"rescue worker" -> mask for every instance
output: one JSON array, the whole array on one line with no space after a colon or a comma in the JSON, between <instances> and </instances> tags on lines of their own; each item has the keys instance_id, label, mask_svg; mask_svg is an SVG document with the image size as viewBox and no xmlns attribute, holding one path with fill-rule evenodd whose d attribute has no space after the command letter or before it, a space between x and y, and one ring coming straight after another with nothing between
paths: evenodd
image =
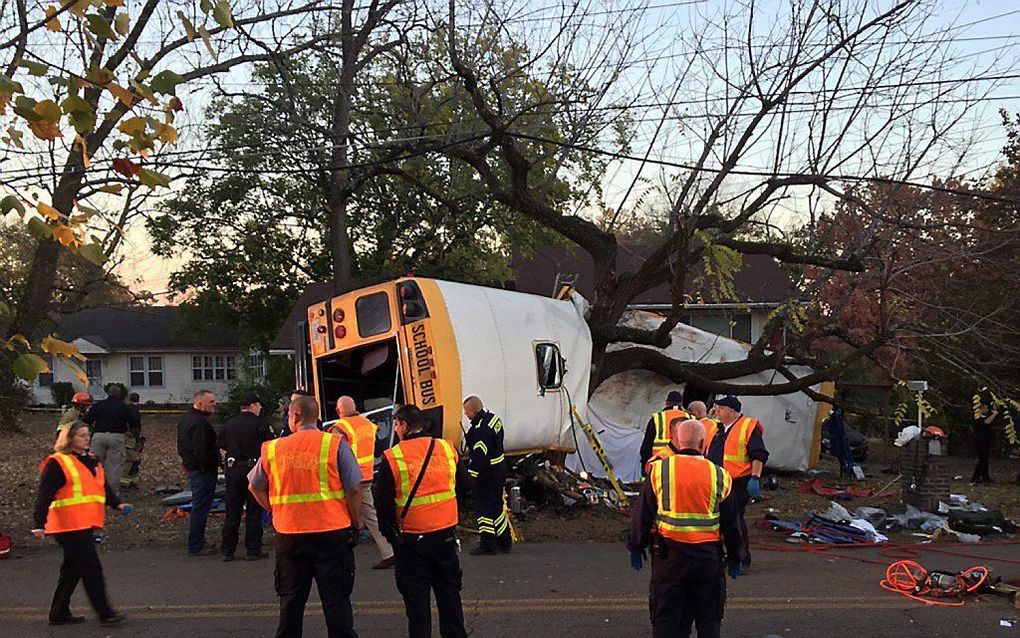
<instances>
[{"instance_id":1,"label":"rescue worker","mask_svg":"<svg viewBox=\"0 0 1020 638\"><path fill-rule=\"evenodd\" d=\"M241 413L226 422L220 432L218 446L224 453L225 495L225 516L222 529L221 552L225 562L232 562L239 540L239 530L242 514L245 518L245 561L258 560L267 556L262 550L263 527L262 522L263 510L248 489L248 474L259 460L262 444L274 438L268 419L261 416L263 402L253 393L247 393L240 399Z\"/></svg>"},{"instance_id":2,"label":"rescue worker","mask_svg":"<svg viewBox=\"0 0 1020 638\"><path fill-rule=\"evenodd\" d=\"M651 547L650 615L654 638L690 637L692 623L696 626L698 638L719 638L726 594L725 576L723 572L725 542L725 562L730 576L735 579L740 573L740 537L731 490L731 479L726 471L703 457L704 429L699 421L674 419L670 424L671 442L675 455L652 462L648 479L642 487L639 503L633 514L630 537L627 544L633 569L640 570L646 557L645 549Z\"/></svg>"},{"instance_id":3,"label":"rescue worker","mask_svg":"<svg viewBox=\"0 0 1020 638\"><path fill-rule=\"evenodd\" d=\"M361 485L362 500L361 505L361 517L373 539L382 559L374 565L372 569L390 569L395 562L393 548L380 532L372 490L374 472L377 425L358 413L354 399L348 396L341 396L337 401L336 407L338 418L330 430L343 436L351 445L362 472L363 477Z\"/></svg>"},{"instance_id":4,"label":"rescue worker","mask_svg":"<svg viewBox=\"0 0 1020 638\"><path fill-rule=\"evenodd\" d=\"M107 481L102 465L89 451L90 435L88 424L77 420L62 431L54 448L54 452L40 464L40 481L31 533L40 539L51 535L63 550L63 559L49 614L49 625L81 624L86 618L73 615L69 605L71 597L80 580L83 584L88 598L102 625L109 626L121 623L127 616L115 611L109 603L102 567L93 537L94 531L103 529L105 524L105 507L115 508L126 514L131 512L131 505L120 501Z\"/></svg>"},{"instance_id":5,"label":"rescue worker","mask_svg":"<svg viewBox=\"0 0 1020 638\"><path fill-rule=\"evenodd\" d=\"M122 386L113 383L107 390L107 398L96 402L81 419L92 427L91 450L103 465L109 477L111 486L116 492L120 487L120 480L123 473L126 451L125 438L139 430L140 426L137 416L125 403Z\"/></svg>"},{"instance_id":6,"label":"rescue worker","mask_svg":"<svg viewBox=\"0 0 1020 638\"><path fill-rule=\"evenodd\" d=\"M667 396L664 409L652 415L647 424L640 449L640 460L642 471L645 472L646 465L655 453L668 446L669 440L669 424L676 418L687 419L690 415L682 409L683 396L679 391L670 391Z\"/></svg>"},{"instance_id":7,"label":"rescue worker","mask_svg":"<svg viewBox=\"0 0 1020 638\"><path fill-rule=\"evenodd\" d=\"M290 404L289 425L292 435L263 443L259 460L248 476L251 491L261 506L271 511L277 536L275 584L280 600L280 614L276 638L294 638L302 635L304 612L314 578L321 601L329 638L358 638L353 626L353 611L350 597L354 586L355 564L353 551L361 524L360 514L362 473L348 442L335 434L322 432L316 427L320 407L314 397L300 396Z\"/></svg>"},{"instance_id":8,"label":"rescue worker","mask_svg":"<svg viewBox=\"0 0 1020 638\"><path fill-rule=\"evenodd\" d=\"M70 407L63 413L58 422L57 431L64 430L76 421L80 421L88 411L93 401L92 396L85 392L76 392L72 397Z\"/></svg>"},{"instance_id":9,"label":"rescue worker","mask_svg":"<svg viewBox=\"0 0 1020 638\"><path fill-rule=\"evenodd\" d=\"M129 393L127 406L133 417L134 421L138 424L136 428L128 432L125 438L125 465L126 469L120 481L120 487L127 489L132 489L137 487L145 440L141 435L141 415L139 406L140 398L139 393Z\"/></svg>"},{"instance_id":10,"label":"rescue worker","mask_svg":"<svg viewBox=\"0 0 1020 638\"><path fill-rule=\"evenodd\" d=\"M395 549L395 581L405 603L409 638L431 638L431 591L435 594L441 638L467 638L461 599L462 575L458 558L459 546L455 533L459 518L456 496L456 471L458 455L451 445L443 439L430 437L424 430L425 420L420 408L405 404L394 413L394 431L401 441L385 453L375 487L380 528Z\"/></svg>"},{"instance_id":11,"label":"rescue worker","mask_svg":"<svg viewBox=\"0 0 1020 638\"><path fill-rule=\"evenodd\" d=\"M714 462L723 466L733 479L733 488L741 535L741 561L745 572L750 569L751 561L748 533L745 518L745 511L750 499L760 497L760 480L763 468L769 457L763 438L763 427L757 419L741 415L741 402L734 396L727 396L715 402L715 414L720 421L720 430L712 442L708 456Z\"/></svg>"},{"instance_id":12,"label":"rescue worker","mask_svg":"<svg viewBox=\"0 0 1020 638\"><path fill-rule=\"evenodd\" d=\"M706 404L701 401L692 401L688 406L688 413L695 419L702 423L705 428L705 450L702 452L707 456L711 444L719 430L720 423L716 418L709 416Z\"/></svg>"},{"instance_id":13,"label":"rescue worker","mask_svg":"<svg viewBox=\"0 0 1020 638\"><path fill-rule=\"evenodd\" d=\"M507 554L512 548L512 541L503 498L508 469L504 453L504 442L503 425L500 418L484 409L482 402L477 396L469 396L463 403L464 413L470 423L465 439L469 456L468 473L472 480L471 488L479 531L480 543L468 552L473 555L493 555L500 551Z\"/></svg>"}]
</instances>

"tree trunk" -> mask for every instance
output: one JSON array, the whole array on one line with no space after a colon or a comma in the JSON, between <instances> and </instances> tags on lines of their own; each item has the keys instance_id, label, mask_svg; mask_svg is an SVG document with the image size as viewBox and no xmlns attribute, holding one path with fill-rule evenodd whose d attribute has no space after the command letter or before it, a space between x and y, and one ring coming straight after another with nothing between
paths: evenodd
<instances>
[{"instance_id":1,"label":"tree trunk","mask_svg":"<svg viewBox=\"0 0 1020 638\"><path fill-rule=\"evenodd\" d=\"M351 194L350 187L351 181L349 169L351 121L351 104L357 54L353 22L354 0L343 0L341 10L341 43L342 55L339 79L333 112L332 132L331 175L329 185L330 233L330 245L335 293L340 294L353 289L353 254L347 218L347 207Z\"/></svg>"}]
</instances>

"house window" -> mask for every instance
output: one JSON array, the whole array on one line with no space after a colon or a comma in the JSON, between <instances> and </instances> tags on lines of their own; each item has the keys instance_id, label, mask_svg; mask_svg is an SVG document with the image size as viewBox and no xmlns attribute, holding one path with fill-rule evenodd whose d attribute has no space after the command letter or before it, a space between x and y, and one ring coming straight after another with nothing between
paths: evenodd
<instances>
[{"instance_id":1,"label":"house window","mask_svg":"<svg viewBox=\"0 0 1020 638\"><path fill-rule=\"evenodd\" d=\"M103 377L102 370L102 360L98 359L86 359L86 376L91 381L101 381Z\"/></svg>"},{"instance_id":2,"label":"house window","mask_svg":"<svg viewBox=\"0 0 1020 638\"><path fill-rule=\"evenodd\" d=\"M562 383L562 361L558 347L554 344L546 343L537 344L535 348L539 383L540 388L544 391L547 390L558 389Z\"/></svg>"},{"instance_id":3,"label":"house window","mask_svg":"<svg viewBox=\"0 0 1020 638\"><path fill-rule=\"evenodd\" d=\"M52 356L48 355L40 355L42 359L46 362L48 368L48 372L39 373L37 379L37 385L40 387L51 387L54 381L54 360Z\"/></svg>"},{"instance_id":4,"label":"house window","mask_svg":"<svg viewBox=\"0 0 1020 638\"><path fill-rule=\"evenodd\" d=\"M266 368L265 353L261 351L252 349L249 353L248 358L248 365L252 379L257 381L265 379L266 373Z\"/></svg>"},{"instance_id":5,"label":"house window","mask_svg":"<svg viewBox=\"0 0 1020 638\"><path fill-rule=\"evenodd\" d=\"M193 359L193 381L231 381L236 379L236 357L232 355L195 355Z\"/></svg>"},{"instance_id":6,"label":"house window","mask_svg":"<svg viewBox=\"0 0 1020 638\"><path fill-rule=\"evenodd\" d=\"M161 355L138 355L130 357L129 362L130 384L133 387L141 387L145 386L156 387L163 386L164 382L163 359Z\"/></svg>"},{"instance_id":7,"label":"house window","mask_svg":"<svg viewBox=\"0 0 1020 638\"><path fill-rule=\"evenodd\" d=\"M684 318L684 323L710 333L746 342L751 342L751 314L739 314L731 316L718 315L690 315Z\"/></svg>"}]
</instances>

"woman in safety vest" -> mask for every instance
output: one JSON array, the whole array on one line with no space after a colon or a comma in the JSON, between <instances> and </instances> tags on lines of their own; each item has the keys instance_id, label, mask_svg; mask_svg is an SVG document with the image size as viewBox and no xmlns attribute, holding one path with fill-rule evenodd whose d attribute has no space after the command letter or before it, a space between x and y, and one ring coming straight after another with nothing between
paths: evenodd
<instances>
[{"instance_id":1,"label":"woman in safety vest","mask_svg":"<svg viewBox=\"0 0 1020 638\"><path fill-rule=\"evenodd\" d=\"M120 501L107 483L102 466L89 451L90 433L86 423L76 421L58 437L53 453L40 464L40 482L35 511L33 535L40 539L51 535L63 549L64 555L49 615L50 625L78 624L84 622L84 617L73 615L69 606L70 598L79 581L83 582L86 593L102 624L107 626L121 623L126 616L113 610L109 603L101 564L93 539L93 531L104 528L104 506L115 507L127 515L132 509L131 505Z\"/></svg>"}]
</instances>

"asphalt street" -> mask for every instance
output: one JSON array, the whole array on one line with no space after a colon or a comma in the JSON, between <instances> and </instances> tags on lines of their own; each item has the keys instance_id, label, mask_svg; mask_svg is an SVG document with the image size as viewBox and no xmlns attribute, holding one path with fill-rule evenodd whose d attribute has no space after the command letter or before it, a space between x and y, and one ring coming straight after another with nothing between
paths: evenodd
<instances>
[{"instance_id":1,"label":"asphalt street","mask_svg":"<svg viewBox=\"0 0 1020 638\"><path fill-rule=\"evenodd\" d=\"M223 563L216 557L190 558L166 549L102 553L113 606L130 615L122 628L100 628L94 621L80 586L72 603L77 612L91 616L86 625L49 628L45 618L61 555L55 546L0 563L0 633L1 637L170 636L272 636L277 614L272 561ZM868 638L1020 636L1020 622L1013 628L1002 627L1001 620L1020 618L1020 613L1004 598L987 595L960 608L933 608L886 592L878 586L884 567L825 555L757 551L752 573L731 582L722 635L732 637ZM498 638L542 636L561 638L650 636L646 597L648 568L636 573L629 566L627 554L619 544L521 544L508 556L482 557L463 556L465 614L471 636ZM357 549L359 569L355 591L356 628L362 638L407 635L403 609L391 572L367 569L377 558L373 545ZM1020 578L1020 544L962 548L981 557L1006 557L1015 563L996 563L979 559L926 554L918 560L927 566L953 570L986 562L1008 579ZM306 615L305 636L326 636L320 608L314 602ZM872 550L843 550L847 555L885 560Z\"/></svg>"}]
</instances>

